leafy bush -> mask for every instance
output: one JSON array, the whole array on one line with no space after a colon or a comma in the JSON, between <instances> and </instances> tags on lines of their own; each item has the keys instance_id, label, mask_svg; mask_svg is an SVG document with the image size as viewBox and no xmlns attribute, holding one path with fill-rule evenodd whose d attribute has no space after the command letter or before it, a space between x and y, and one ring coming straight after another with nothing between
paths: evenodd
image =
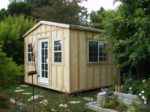
<instances>
[{"instance_id":1,"label":"leafy bush","mask_svg":"<svg viewBox=\"0 0 150 112\"><path fill-rule=\"evenodd\" d=\"M5 84L5 86L9 84L10 83L15 82L15 79L19 76L21 75L21 67L19 66L14 62L13 62L11 58L7 58L5 52L4 54L1 50L0 52L0 80L1 86L0 87L4 86Z\"/></svg>"},{"instance_id":2,"label":"leafy bush","mask_svg":"<svg viewBox=\"0 0 150 112\"><path fill-rule=\"evenodd\" d=\"M150 83L150 79L146 79L142 80L137 80L127 81L123 88L123 92L127 93L131 93L128 91L132 91L132 93L138 95L141 100L143 100L144 105L145 104L150 103L150 88L149 87Z\"/></svg>"},{"instance_id":3,"label":"leafy bush","mask_svg":"<svg viewBox=\"0 0 150 112\"><path fill-rule=\"evenodd\" d=\"M111 105L109 100L104 101L100 102L100 106L103 108L110 108Z\"/></svg>"},{"instance_id":4,"label":"leafy bush","mask_svg":"<svg viewBox=\"0 0 150 112\"><path fill-rule=\"evenodd\" d=\"M0 92L0 108L8 108L9 102L8 98L3 94Z\"/></svg>"},{"instance_id":5,"label":"leafy bush","mask_svg":"<svg viewBox=\"0 0 150 112\"><path fill-rule=\"evenodd\" d=\"M23 45L24 47L23 41L23 37L22 39L23 34L33 26L35 22L33 19L26 18L26 17L21 15L19 16L9 16L6 18L2 20L4 21L0 21L0 41L3 42L2 47L2 51L5 52L8 57L12 57L13 61L15 61L18 65L23 64L24 60L24 54L23 50L24 52Z\"/></svg>"}]
</instances>

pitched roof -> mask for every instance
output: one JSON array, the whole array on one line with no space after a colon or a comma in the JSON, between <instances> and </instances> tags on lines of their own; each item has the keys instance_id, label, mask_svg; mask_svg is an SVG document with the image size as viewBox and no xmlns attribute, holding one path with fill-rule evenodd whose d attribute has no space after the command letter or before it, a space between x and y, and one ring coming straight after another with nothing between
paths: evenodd
<instances>
[{"instance_id":1,"label":"pitched roof","mask_svg":"<svg viewBox=\"0 0 150 112\"><path fill-rule=\"evenodd\" d=\"M24 34L23 37L25 37L29 34L35 29L42 24L53 26L56 26L64 28L72 29L79 30L87 31L98 32L102 32L104 31L96 28L90 27L88 27L77 25L68 24L60 23L45 21L41 21L39 22Z\"/></svg>"}]
</instances>

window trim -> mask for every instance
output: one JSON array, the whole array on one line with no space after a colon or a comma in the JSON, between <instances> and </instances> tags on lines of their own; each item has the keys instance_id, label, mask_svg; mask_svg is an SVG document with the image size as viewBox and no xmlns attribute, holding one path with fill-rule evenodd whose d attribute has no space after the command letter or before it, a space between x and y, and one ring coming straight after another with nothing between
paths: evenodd
<instances>
[{"instance_id":1,"label":"window trim","mask_svg":"<svg viewBox=\"0 0 150 112\"><path fill-rule=\"evenodd\" d=\"M106 44L106 47L108 45L106 41L100 40L88 40L87 45L88 43L87 47L88 45L88 50L87 48L88 52L87 50L88 55L87 53L88 62L89 64L93 64L106 63L108 62L108 52L106 55L106 59L107 57L106 61L100 61L99 58L99 42L102 42ZM98 61L96 62L90 62L89 55L89 44L90 41L94 42L98 42Z\"/></svg>"},{"instance_id":2,"label":"window trim","mask_svg":"<svg viewBox=\"0 0 150 112\"><path fill-rule=\"evenodd\" d=\"M32 43L28 43L30 44L27 44L27 56L28 58L27 59L29 63L33 63L34 61L33 53L33 48ZM29 52L29 45L31 45L32 51L32 52ZM29 61L29 55L33 57L30 57L32 59L30 60Z\"/></svg>"},{"instance_id":3,"label":"window trim","mask_svg":"<svg viewBox=\"0 0 150 112\"><path fill-rule=\"evenodd\" d=\"M63 40L59 39L55 39L54 41L53 39L53 48L52 46L53 50L53 63L56 64L62 64L63 60L62 56L63 58L62 53L63 55ZM62 42L61 45L61 50L59 51L55 51L54 47L55 49L55 41L61 41ZM55 62L55 53L56 53L59 52L61 53L61 62Z\"/></svg>"}]
</instances>

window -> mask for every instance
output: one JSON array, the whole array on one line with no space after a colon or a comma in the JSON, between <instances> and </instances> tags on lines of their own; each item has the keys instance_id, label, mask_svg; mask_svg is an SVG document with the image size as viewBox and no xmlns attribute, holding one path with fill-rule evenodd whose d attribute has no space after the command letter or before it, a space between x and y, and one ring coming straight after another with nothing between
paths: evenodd
<instances>
[{"instance_id":1,"label":"window","mask_svg":"<svg viewBox=\"0 0 150 112\"><path fill-rule=\"evenodd\" d=\"M107 54L105 50L106 48L106 43L101 41L89 41L89 62L102 62L107 61Z\"/></svg>"},{"instance_id":2,"label":"window","mask_svg":"<svg viewBox=\"0 0 150 112\"><path fill-rule=\"evenodd\" d=\"M59 62L57 63L62 62L62 41L60 40L56 40L58 41L54 41L54 62Z\"/></svg>"},{"instance_id":3,"label":"window","mask_svg":"<svg viewBox=\"0 0 150 112\"><path fill-rule=\"evenodd\" d=\"M28 44L28 61L33 61L33 51L32 44Z\"/></svg>"}]
</instances>

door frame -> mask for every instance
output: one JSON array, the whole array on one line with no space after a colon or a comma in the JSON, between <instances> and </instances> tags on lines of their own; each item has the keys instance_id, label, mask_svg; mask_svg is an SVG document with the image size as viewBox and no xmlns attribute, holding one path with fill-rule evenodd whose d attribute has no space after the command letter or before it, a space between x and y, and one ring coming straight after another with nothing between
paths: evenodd
<instances>
[{"instance_id":1,"label":"door frame","mask_svg":"<svg viewBox=\"0 0 150 112\"><path fill-rule=\"evenodd\" d=\"M39 41L37 42L38 44L38 75L39 73L38 79L38 83L40 83L48 85L49 83L49 43L48 38L42 38L37 40ZM41 62L42 64L41 60L42 62L41 57L42 54L41 49L41 43L44 42L47 41L48 46L47 49L47 65L48 63L47 68L47 78L43 78L41 72L42 69Z\"/></svg>"}]
</instances>

